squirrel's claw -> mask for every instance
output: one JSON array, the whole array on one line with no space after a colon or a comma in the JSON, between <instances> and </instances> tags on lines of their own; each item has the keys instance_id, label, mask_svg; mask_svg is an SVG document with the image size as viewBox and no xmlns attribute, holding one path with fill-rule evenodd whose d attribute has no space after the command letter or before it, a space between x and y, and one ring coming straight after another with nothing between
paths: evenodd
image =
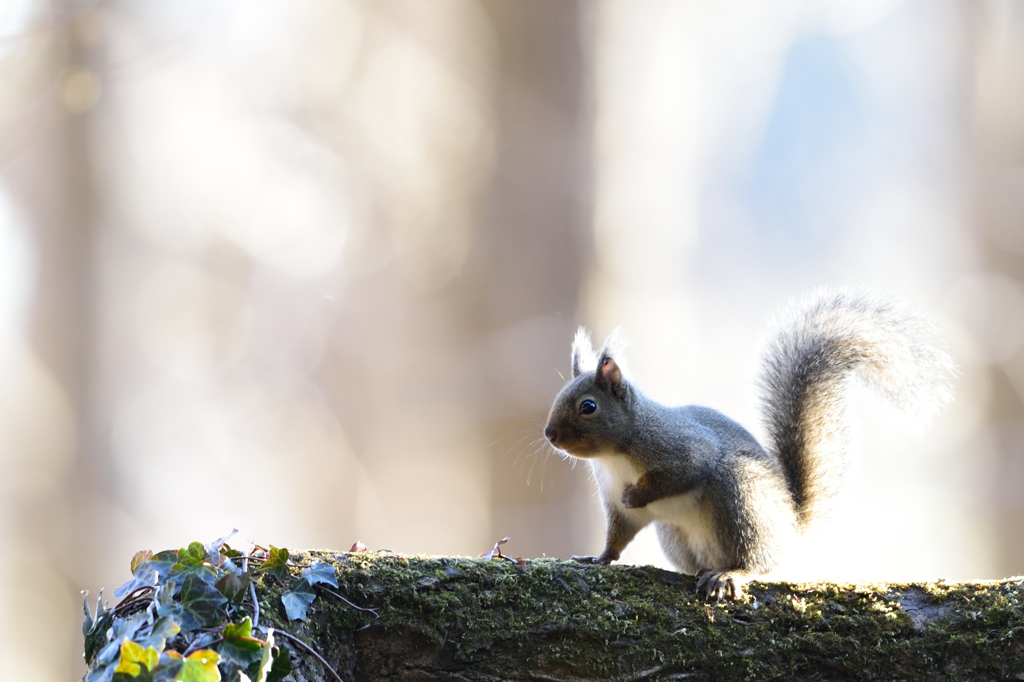
<instances>
[{"instance_id":1,"label":"squirrel's claw","mask_svg":"<svg viewBox=\"0 0 1024 682\"><path fill-rule=\"evenodd\" d=\"M741 571L716 571L709 569L702 569L696 574L697 580L696 592L709 602L714 601L719 602L727 597L734 600L740 600L743 596L743 587L749 579L749 575Z\"/></svg>"},{"instance_id":2,"label":"squirrel's claw","mask_svg":"<svg viewBox=\"0 0 1024 682\"><path fill-rule=\"evenodd\" d=\"M619 558L618 552L613 554L605 552L598 556L578 556L574 555L570 557L570 560L575 562L587 564L596 564L607 565Z\"/></svg>"}]
</instances>

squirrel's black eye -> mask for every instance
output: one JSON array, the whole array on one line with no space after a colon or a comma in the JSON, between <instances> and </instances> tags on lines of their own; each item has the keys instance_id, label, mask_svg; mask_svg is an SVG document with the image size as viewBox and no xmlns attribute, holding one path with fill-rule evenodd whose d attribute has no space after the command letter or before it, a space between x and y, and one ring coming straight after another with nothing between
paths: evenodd
<instances>
[{"instance_id":1,"label":"squirrel's black eye","mask_svg":"<svg viewBox=\"0 0 1024 682\"><path fill-rule=\"evenodd\" d=\"M583 415L589 415L594 413L597 409L597 404L592 400L587 399L582 402L579 407L579 413Z\"/></svg>"}]
</instances>

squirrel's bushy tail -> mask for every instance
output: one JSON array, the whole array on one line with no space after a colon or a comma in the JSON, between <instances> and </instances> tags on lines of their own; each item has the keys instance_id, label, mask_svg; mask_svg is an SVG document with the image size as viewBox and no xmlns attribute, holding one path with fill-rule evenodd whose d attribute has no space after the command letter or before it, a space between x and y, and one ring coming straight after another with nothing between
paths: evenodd
<instances>
[{"instance_id":1,"label":"squirrel's bushy tail","mask_svg":"<svg viewBox=\"0 0 1024 682\"><path fill-rule=\"evenodd\" d=\"M932 345L933 332L925 319L898 311L891 301L869 294L843 291L819 293L781 318L775 338L768 344L761 383L761 399L771 446L782 465L794 498L801 528L825 515L846 469L847 422L845 414L845 391L849 377L856 371L898 407L923 414L934 412L952 398L948 380L954 364L946 353Z\"/></svg>"}]
</instances>

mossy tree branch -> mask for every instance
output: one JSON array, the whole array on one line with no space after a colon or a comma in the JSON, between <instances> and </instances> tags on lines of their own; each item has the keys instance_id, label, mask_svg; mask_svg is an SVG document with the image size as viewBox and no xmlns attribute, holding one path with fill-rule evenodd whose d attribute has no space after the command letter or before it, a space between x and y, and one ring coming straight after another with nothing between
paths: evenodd
<instances>
[{"instance_id":1,"label":"mossy tree branch","mask_svg":"<svg viewBox=\"0 0 1024 682\"><path fill-rule=\"evenodd\" d=\"M319 559L337 566L338 595L379 615L359 610L323 591L304 621L287 621L280 599L281 587L269 578L260 584L261 624L276 626L314 646L345 681L386 679L395 680L759 679L845 680L944 679L997 680L1024 679L1024 581L866 585L752 583L748 601L706 605L695 596L693 578L649 567L589 566L551 560L515 562L459 558L412 558L383 553L338 554L315 552L292 556L300 566ZM295 682L332 679L320 663L292 648Z\"/></svg>"}]
</instances>

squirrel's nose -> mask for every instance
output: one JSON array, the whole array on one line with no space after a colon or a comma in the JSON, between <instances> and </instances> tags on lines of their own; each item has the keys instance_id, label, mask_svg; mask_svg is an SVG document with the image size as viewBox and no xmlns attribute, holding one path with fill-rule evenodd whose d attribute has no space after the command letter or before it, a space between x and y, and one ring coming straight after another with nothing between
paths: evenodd
<instances>
[{"instance_id":1,"label":"squirrel's nose","mask_svg":"<svg viewBox=\"0 0 1024 682\"><path fill-rule=\"evenodd\" d=\"M547 440L553 444L556 443L558 436L558 432L556 428L552 426L547 426L544 430L544 435L547 439Z\"/></svg>"}]
</instances>

